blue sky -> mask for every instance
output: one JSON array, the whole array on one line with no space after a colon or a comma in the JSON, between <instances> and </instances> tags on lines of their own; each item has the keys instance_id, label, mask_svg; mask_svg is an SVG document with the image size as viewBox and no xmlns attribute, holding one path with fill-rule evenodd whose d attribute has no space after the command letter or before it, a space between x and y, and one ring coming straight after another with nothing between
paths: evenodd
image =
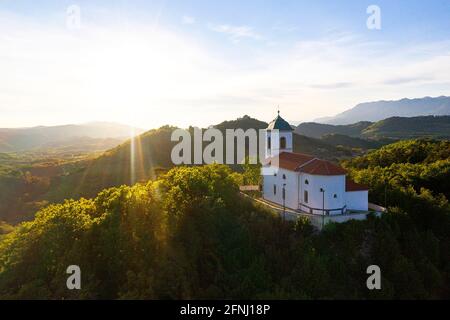
<instances>
[{"instance_id":1,"label":"blue sky","mask_svg":"<svg viewBox=\"0 0 450 320\"><path fill-rule=\"evenodd\" d=\"M439 0L423 1L209 1L39 1L1 0L0 5L0 77L0 127L44 125L104 120L124 122L148 128L168 123L181 126L194 125L203 126L248 114L267 121L273 117L278 104L285 118L294 121L304 121L341 112L360 102L428 96L450 95L450 1ZM365 11L369 5L377 5L381 10L381 30L369 30L365 24L369 14ZM75 4L80 10L80 28L67 28L68 8Z\"/></svg>"}]
</instances>

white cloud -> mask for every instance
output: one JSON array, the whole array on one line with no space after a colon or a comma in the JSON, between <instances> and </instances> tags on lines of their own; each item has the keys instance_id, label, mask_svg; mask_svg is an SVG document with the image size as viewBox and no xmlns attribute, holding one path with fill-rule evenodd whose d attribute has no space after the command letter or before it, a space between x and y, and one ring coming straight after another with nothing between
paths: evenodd
<instances>
[{"instance_id":1,"label":"white cloud","mask_svg":"<svg viewBox=\"0 0 450 320\"><path fill-rule=\"evenodd\" d=\"M238 41L243 38L248 38L257 40L262 39L262 36L254 31L252 27L246 26L233 26L224 24L222 25L214 25L210 26L210 29L216 32L223 33L229 35L231 40L235 42L239 42Z\"/></svg>"},{"instance_id":2,"label":"white cloud","mask_svg":"<svg viewBox=\"0 0 450 320\"><path fill-rule=\"evenodd\" d=\"M89 25L84 22L82 30L72 31L66 29L63 19L60 27L33 22L22 17L4 15L0 14L0 127L66 123L99 120L128 122L149 128L169 123L184 126L191 124L204 126L247 114L269 121L276 112L276 105L280 105L284 117L293 120L306 120L334 114L363 101L439 95L450 95L450 41L400 48L391 44L370 42L353 35L334 34L322 39L300 41L288 49L275 46L250 51L222 52L206 43L173 32L163 26L157 29L136 23L124 25ZM235 41L245 38L262 39L251 27L234 27L224 25L215 27L216 31L226 34Z\"/></svg>"},{"instance_id":3,"label":"white cloud","mask_svg":"<svg viewBox=\"0 0 450 320\"><path fill-rule=\"evenodd\" d=\"M185 24L192 24L196 23L196 19L195 18L191 16L186 15L182 17L182 23Z\"/></svg>"}]
</instances>

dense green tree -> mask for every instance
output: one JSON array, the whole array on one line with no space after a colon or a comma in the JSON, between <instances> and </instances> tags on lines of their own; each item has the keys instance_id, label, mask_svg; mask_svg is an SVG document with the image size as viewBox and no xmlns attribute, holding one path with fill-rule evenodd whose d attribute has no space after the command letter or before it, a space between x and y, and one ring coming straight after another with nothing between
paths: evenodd
<instances>
[{"instance_id":1,"label":"dense green tree","mask_svg":"<svg viewBox=\"0 0 450 320\"><path fill-rule=\"evenodd\" d=\"M329 299L433 299L450 297L450 213L448 201L448 187L445 183L447 168L446 150L440 150L438 155L423 154L449 146L439 142L419 142L408 155L409 142L381 150L382 155L371 154L345 164L353 178L370 186L371 199L382 204L386 194L389 211L380 217L370 215L367 220L328 225L320 234L304 218L294 222L286 222L272 212L239 194L238 184L243 179L224 164L175 168L153 180L143 183L106 189L92 199L71 200L41 209L33 221L21 224L0 240L0 298L101 299L176 299L180 298ZM382 271L382 290L369 291L366 286L367 267L373 264L379 265ZM82 271L82 289L70 291L66 289L67 265L79 265ZM389 153L405 155L401 162Z\"/></svg>"}]
</instances>

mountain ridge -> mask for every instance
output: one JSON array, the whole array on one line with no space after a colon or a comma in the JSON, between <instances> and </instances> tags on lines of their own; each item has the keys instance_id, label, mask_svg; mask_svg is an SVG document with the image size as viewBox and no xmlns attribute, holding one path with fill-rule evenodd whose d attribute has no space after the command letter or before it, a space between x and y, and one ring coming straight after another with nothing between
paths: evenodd
<instances>
[{"instance_id":1,"label":"mountain ridge","mask_svg":"<svg viewBox=\"0 0 450 320\"><path fill-rule=\"evenodd\" d=\"M450 115L450 96L442 96L434 97L427 96L422 98L405 98L398 100L383 100L360 103L353 107L332 117L326 117L315 119L314 122L322 123L326 124L343 125L364 121L376 122L384 119L396 116L403 117L408 117L434 115Z\"/></svg>"}]
</instances>

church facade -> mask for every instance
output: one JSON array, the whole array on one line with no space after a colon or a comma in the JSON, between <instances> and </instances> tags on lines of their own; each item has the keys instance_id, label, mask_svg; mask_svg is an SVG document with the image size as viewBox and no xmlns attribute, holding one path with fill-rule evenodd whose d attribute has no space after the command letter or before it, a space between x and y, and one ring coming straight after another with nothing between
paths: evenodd
<instances>
[{"instance_id":1,"label":"church facade","mask_svg":"<svg viewBox=\"0 0 450 320\"><path fill-rule=\"evenodd\" d=\"M266 160L263 166L263 198L267 200L294 210L311 214L332 216L345 214L349 212L364 212L368 210L368 188L351 180L346 174L346 170L334 163L305 154L293 152L294 143L292 126L278 115L269 125L265 133L266 144Z\"/></svg>"}]
</instances>

